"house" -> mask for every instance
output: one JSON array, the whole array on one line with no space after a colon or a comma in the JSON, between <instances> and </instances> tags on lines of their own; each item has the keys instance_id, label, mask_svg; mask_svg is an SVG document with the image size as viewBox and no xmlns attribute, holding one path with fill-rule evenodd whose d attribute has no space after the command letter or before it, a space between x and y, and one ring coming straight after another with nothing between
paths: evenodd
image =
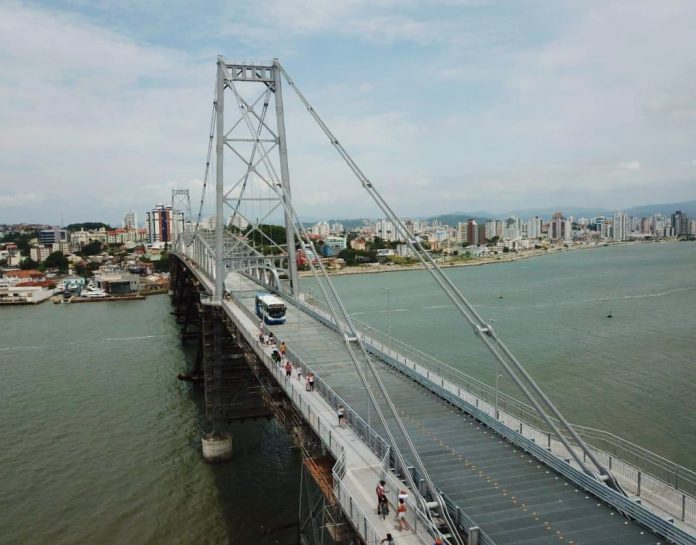
<instances>
[{"instance_id":1,"label":"house","mask_svg":"<svg viewBox=\"0 0 696 545\"><path fill-rule=\"evenodd\" d=\"M140 288L140 277L130 273L117 273L112 272L101 274L94 278L98 288L111 295L125 295L138 292Z\"/></svg>"},{"instance_id":2,"label":"house","mask_svg":"<svg viewBox=\"0 0 696 545\"><path fill-rule=\"evenodd\" d=\"M28 281L40 282L46 280L44 273L37 270L11 270L9 271L5 271L3 278L8 284L13 285L19 282Z\"/></svg>"}]
</instances>

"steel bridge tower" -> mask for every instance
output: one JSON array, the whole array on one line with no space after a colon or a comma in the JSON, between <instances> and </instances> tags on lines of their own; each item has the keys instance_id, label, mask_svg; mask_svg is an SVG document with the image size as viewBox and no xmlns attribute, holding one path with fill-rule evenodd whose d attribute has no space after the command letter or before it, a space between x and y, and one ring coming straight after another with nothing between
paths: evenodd
<instances>
[{"instance_id":1,"label":"steel bridge tower","mask_svg":"<svg viewBox=\"0 0 696 545\"><path fill-rule=\"evenodd\" d=\"M215 110L215 230L214 247L215 255L223 257L215 259L215 289L214 300L220 301L223 295L226 270L243 269L251 262L237 259L232 261L226 260L230 251L252 255L256 266L248 269L252 273L265 270L271 273L266 283L273 278L285 278L289 281L282 286L291 294L297 293L298 285L293 220L289 211L291 198L280 67L277 58L269 65L229 63L220 55L217 59L217 76ZM285 244L280 244L262 228L262 222L282 213L285 230ZM233 243L226 242L226 235L231 229L237 232ZM226 95L232 99L233 108L225 109ZM250 210L256 203L259 213L255 218ZM231 162L226 165L225 154L230 155ZM230 214L230 225L225 220L226 212ZM274 111L275 123L271 120Z\"/></svg>"}]
</instances>

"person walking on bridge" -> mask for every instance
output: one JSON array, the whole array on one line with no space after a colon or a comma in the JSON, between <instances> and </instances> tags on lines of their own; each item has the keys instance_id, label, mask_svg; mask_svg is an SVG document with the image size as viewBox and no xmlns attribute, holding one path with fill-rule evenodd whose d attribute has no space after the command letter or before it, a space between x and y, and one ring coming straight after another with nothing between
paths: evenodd
<instances>
[{"instance_id":1,"label":"person walking on bridge","mask_svg":"<svg viewBox=\"0 0 696 545\"><path fill-rule=\"evenodd\" d=\"M279 346L279 350L282 358L284 359L286 355L287 348L285 342L286 341L282 341Z\"/></svg>"},{"instance_id":2,"label":"person walking on bridge","mask_svg":"<svg viewBox=\"0 0 696 545\"><path fill-rule=\"evenodd\" d=\"M340 427L345 427L345 410L343 406L339 405L337 409L337 411L338 423Z\"/></svg>"},{"instance_id":3,"label":"person walking on bridge","mask_svg":"<svg viewBox=\"0 0 696 545\"><path fill-rule=\"evenodd\" d=\"M407 509L404 499L400 499L397 509L397 520L399 524L399 529L400 531L404 529L409 529L409 525L406 519L406 513Z\"/></svg>"},{"instance_id":4,"label":"person walking on bridge","mask_svg":"<svg viewBox=\"0 0 696 545\"><path fill-rule=\"evenodd\" d=\"M293 367L290 361L288 360L285 365L286 377L289 378L291 377Z\"/></svg>"},{"instance_id":5,"label":"person walking on bridge","mask_svg":"<svg viewBox=\"0 0 696 545\"><path fill-rule=\"evenodd\" d=\"M380 541L380 545L395 545L395 542L391 534L392 533L387 533L385 538Z\"/></svg>"},{"instance_id":6,"label":"person walking on bridge","mask_svg":"<svg viewBox=\"0 0 696 545\"><path fill-rule=\"evenodd\" d=\"M375 491L377 498L378 503L377 506L377 513L381 515L381 508L383 500L386 500L386 493L385 484L386 484L384 480L380 480L377 485Z\"/></svg>"}]
</instances>

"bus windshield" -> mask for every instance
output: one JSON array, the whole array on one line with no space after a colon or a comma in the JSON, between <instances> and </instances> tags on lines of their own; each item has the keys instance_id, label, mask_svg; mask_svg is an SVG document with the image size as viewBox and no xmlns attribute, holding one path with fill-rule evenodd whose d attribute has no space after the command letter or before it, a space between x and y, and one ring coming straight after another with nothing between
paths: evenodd
<instances>
[{"instance_id":1,"label":"bus windshield","mask_svg":"<svg viewBox=\"0 0 696 545\"><path fill-rule=\"evenodd\" d=\"M284 316L285 312L285 306L283 305L270 305L266 308L268 308L268 313L271 317L276 318L278 318Z\"/></svg>"}]
</instances>

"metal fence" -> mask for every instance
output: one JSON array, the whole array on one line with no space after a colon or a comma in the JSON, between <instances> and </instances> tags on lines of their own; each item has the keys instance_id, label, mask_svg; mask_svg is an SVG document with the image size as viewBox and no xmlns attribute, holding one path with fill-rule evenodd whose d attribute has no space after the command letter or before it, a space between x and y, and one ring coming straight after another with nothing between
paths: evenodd
<instances>
[{"instance_id":1,"label":"metal fence","mask_svg":"<svg viewBox=\"0 0 696 545\"><path fill-rule=\"evenodd\" d=\"M378 357L389 363L405 366L427 379L433 386L433 391L441 390L454 395L499 421L522 436L544 446L550 452L561 459L576 466L564 445L554 435L549 427L532 407L403 342L388 335L361 321L353 319L370 351ZM688 525L696 526L696 472L690 470L607 431L573 425L577 433L583 438L598 461L611 470L621 485L626 491ZM308 303L299 302L305 310L330 327L336 328L330 316L316 305L317 301L311 298ZM584 458L584 454L578 446L576 452ZM574 438L565 436L570 443L574 445Z\"/></svg>"}]
</instances>

